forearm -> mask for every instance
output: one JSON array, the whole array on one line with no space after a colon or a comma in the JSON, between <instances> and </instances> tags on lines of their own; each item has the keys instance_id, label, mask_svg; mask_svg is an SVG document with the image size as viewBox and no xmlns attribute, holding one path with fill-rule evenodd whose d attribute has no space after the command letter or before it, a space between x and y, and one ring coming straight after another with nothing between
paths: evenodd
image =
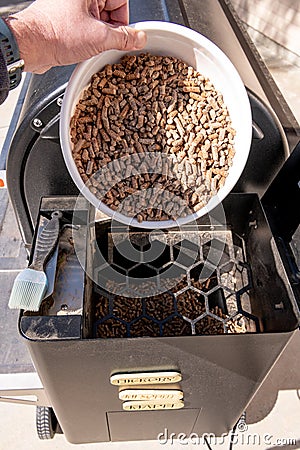
<instances>
[{"instance_id":1,"label":"forearm","mask_svg":"<svg viewBox=\"0 0 300 450\"><path fill-rule=\"evenodd\" d=\"M146 42L145 33L126 26L128 22L128 0L104 0L100 2L96 0L35 0L29 7L18 13L10 16L5 21L13 32L19 47L20 56L25 61L25 71L37 73L42 73L54 66L72 64L86 60L99 53L109 49L134 50L143 48Z\"/></svg>"},{"instance_id":2,"label":"forearm","mask_svg":"<svg viewBox=\"0 0 300 450\"><path fill-rule=\"evenodd\" d=\"M146 36L144 32L128 27L128 0L35 0L31 5L22 11L7 17L5 21L16 41L19 52L20 59L24 61L25 71L41 74L54 66L74 64L88 59L106 50L113 49L128 51L143 49L146 42ZM0 63L1 76L0 81L0 102L6 100L8 85L7 69L4 61L1 56Z\"/></svg>"},{"instance_id":3,"label":"forearm","mask_svg":"<svg viewBox=\"0 0 300 450\"><path fill-rule=\"evenodd\" d=\"M16 14L9 16L5 20L13 33L18 45L20 54L20 58L24 60L25 65L24 70L28 72L43 73L52 66L53 56L49 50L51 47L52 38L49 29L51 26L47 17L44 17L43 14L38 11L34 13L27 9Z\"/></svg>"}]
</instances>

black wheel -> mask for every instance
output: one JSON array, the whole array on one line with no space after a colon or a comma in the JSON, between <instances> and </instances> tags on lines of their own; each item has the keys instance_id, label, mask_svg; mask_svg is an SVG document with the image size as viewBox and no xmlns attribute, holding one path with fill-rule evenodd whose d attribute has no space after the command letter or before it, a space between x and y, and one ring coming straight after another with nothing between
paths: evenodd
<instances>
[{"instance_id":1,"label":"black wheel","mask_svg":"<svg viewBox=\"0 0 300 450\"><path fill-rule=\"evenodd\" d=\"M40 406L36 406L36 426L38 437L43 440L48 439L53 439L56 432L57 420L54 412L52 408L48 407Z\"/></svg>"}]
</instances>

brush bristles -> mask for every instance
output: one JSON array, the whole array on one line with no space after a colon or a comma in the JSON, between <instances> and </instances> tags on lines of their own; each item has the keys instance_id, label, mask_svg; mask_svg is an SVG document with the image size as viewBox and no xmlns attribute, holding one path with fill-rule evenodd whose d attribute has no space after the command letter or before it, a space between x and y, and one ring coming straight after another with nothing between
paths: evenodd
<instances>
[{"instance_id":1,"label":"brush bristles","mask_svg":"<svg viewBox=\"0 0 300 450\"><path fill-rule=\"evenodd\" d=\"M22 309L30 311L38 311L46 289L46 285L45 282L34 282L26 280L20 280L16 279L14 283L10 297L9 304L9 308L14 309Z\"/></svg>"}]
</instances>

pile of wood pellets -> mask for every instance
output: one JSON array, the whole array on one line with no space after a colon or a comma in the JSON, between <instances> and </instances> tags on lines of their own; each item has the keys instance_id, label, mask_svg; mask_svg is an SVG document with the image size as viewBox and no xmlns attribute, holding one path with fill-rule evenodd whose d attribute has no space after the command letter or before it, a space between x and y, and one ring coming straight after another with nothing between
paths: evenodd
<instances>
[{"instance_id":1,"label":"pile of wood pellets","mask_svg":"<svg viewBox=\"0 0 300 450\"><path fill-rule=\"evenodd\" d=\"M171 291L147 298L135 298L118 295L113 297L102 294L95 296L95 311L96 337L101 338L141 337L146 336L152 337L165 336L210 335L229 333L246 333L245 324L241 325L235 320L230 319L219 306L214 306L208 309L206 307L204 297L193 289L188 289L178 295L175 294L186 287L186 280L181 280ZM192 280L192 286L201 289L202 287L199 281ZM226 328L223 326L226 320Z\"/></svg>"},{"instance_id":2,"label":"pile of wood pellets","mask_svg":"<svg viewBox=\"0 0 300 450\"><path fill-rule=\"evenodd\" d=\"M224 184L234 157L234 138L235 134L228 111L221 94L207 78L177 58L143 53L139 55L126 55L116 64L108 65L92 76L90 84L83 94L77 105L70 124L73 157L81 177L95 196L113 210L117 210L129 217L135 217L140 222L152 220L175 220L202 209ZM151 157L151 153L165 155L157 162ZM105 165L110 168L103 173Z\"/></svg>"}]
</instances>

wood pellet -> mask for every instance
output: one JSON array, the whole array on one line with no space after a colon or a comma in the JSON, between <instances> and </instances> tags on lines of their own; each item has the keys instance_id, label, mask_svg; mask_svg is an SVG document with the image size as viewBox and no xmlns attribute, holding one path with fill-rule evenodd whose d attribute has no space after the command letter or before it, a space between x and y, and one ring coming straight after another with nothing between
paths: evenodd
<instances>
[{"instance_id":1,"label":"wood pellet","mask_svg":"<svg viewBox=\"0 0 300 450\"><path fill-rule=\"evenodd\" d=\"M221 94L208 79L179 59L167 56L157 56L145 53L136 56L127 54L116 64L108 65L93 75L89 86L84 92L77 105L70 124L73 157L82 180L87 184L95 196L112 209L130 217L135 217L139 221L176 219L199 210L206 205L224 184L234 157L234 138L235 134L228 111ZM133 197L134 193L145 191L151 188L158 188L161 192L154 201L151 196L145 201L140 201L141 195ZM100 177L97 183L97 171L109 164L110 178ZM151 153L165 155L164 164L149 157ZM165 196L170 193L169 200L165 202ZM123 158L125 167L119 167Z\"/></svg>"},{"instance_id":2,"label":"wood pellet","mask_svg":"<svg viewBox=\"0 0 300 450\"><path fill-rule=\"evenodd\" d=\"M108 300L104 293L95 298L95 319L97 323L96 337L101 338L140 337L147 336L151 337L166 336L211 335L230 333L243 333L247 332L246 325L228 318L220 306L207 307L203 296L194 290L188 288L178 295L187 285L186 277L166 292L147 298L131 298L119 295L115 295ZM191 279L192 287L204 291L213 285L209 279L203 283L198 280ZM109 282L109 291L114 292L113 282ZM154 290L151 284L148 290Z\"/></svg>"}]
</instances>

